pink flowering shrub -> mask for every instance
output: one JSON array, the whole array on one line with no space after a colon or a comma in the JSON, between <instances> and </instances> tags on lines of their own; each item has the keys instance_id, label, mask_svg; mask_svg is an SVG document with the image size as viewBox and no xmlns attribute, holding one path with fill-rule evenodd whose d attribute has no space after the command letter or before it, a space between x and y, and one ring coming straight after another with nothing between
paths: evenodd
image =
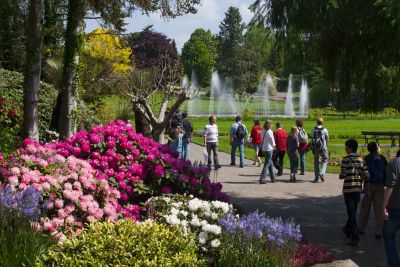
<instances>
[{"instance_id":1,"label":"pink flowering shrub","mask_svg":"<svg viewBox=\"0 0 400 267\"><path fill-rule=\"evenodd\" d=\"M1 169L0 178L0 189L5 187L5 185L10 185L16 191L23 190L31 186L40 191L44 202L42 206L43 210L43 214L36 226L37 229L47 231L62 239L64 234L74 232L83 228L85 223L100 220L108 220L113 221L117 219L117 199L120 193L114 188L110 187L106 180L100 180L95 177L96 173L89 163L74 156L65 157L56 153L54 149L30 142L25 149L20 149L17 156L10 159L8 168Z\"/></svg>"},{"instance_id":2,"label":"pink flowering shrub","mask_svg":"<svg viewBox=\"0 0 400 267\"><path fill-rule=\"evenodd\" d=\"M65 191L62 196L74 201L82 196L78 194L79 188L75 188L75 182L79 182L82 188L93 190L93 187L86 188L86 181L88 176L99 185L96 190L109 186L111 194L116 198L115 208L118 215L135 219L139 219L140 213L139 205L153 196L175 193L181 194L186 193L202 199L227 201L227 196L221 192L222 187L221 183L212 183L209 178L208 168L194 166L188 161L180 160L176 151L172 151L168 146L162 145L135 132L132 126L121 120L118 120L105 126L97 126L88 131L80 131L67 140L43 145L29 139L24 140L24 147L19 149L14 162L24 161L18 172L11 166L0 168L0 176L6 177L6 182L22 188L28 185L22 178L26 176L30 177L29 181L34 184L36 188L45 192L53 190L54 186L46 175L52 176L59 175ZM97 201L104 205L102 201L98 200L97 192L93 192L93 198L85 195L84 201ZM48 194L53 206L59 205L60 197ZM65 202L60 213L63 218L66 212L71 212L71 208L66 209ZM99 216L101 212L84 217L90 221ZM68 170L58 170L60 164L66 164ZM67 174L68 179L63 180ZM14 172L19 174L9 175ZM60 162L62 158L66 162Z\"/></svg>"},{"instance_id":3,"label":"pink flowering shrub","mask_svg":"<svg viewBox=\"0 0 400 267\"><path fill-rule=\"evenodd\" d=\"M47 145L55 148L59 154L66 157L72 155L78 158L86 160L96 171L97 179L108 181L111 187L118 189L120 193L118 201L118 212L122 212L125 217L136 216L139 207L135 205L145 201L152 196L163 194L178 193L187 193L203 199L215 199L227 201L227 196L221 192L222 185L210 182L207 168L193 166L190 162L178 159L178 153L167 146L158 143L135 132L132 126L121 120L118 120L105 126L96 126L88 132L80 131L67 140Z\"/></svg>"}]
</instances>

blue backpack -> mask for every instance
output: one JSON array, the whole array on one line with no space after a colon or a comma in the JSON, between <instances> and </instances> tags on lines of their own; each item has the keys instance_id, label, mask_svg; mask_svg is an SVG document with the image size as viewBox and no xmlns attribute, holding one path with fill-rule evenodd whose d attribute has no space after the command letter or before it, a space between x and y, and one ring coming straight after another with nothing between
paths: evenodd
<instances>
[{"instance_id":1,"label":"blue backpack","mask_svg":"<svg viewBox=\"0 0 400 267\"><path fill-rule=\"evenodd\" d=\"M378 155L379 156L366 157L366 162L370 176L370 182L375 184L384 183L384 181L386 177L386 166L385 161L382 156Z\"/></svg>"}]
</instances>

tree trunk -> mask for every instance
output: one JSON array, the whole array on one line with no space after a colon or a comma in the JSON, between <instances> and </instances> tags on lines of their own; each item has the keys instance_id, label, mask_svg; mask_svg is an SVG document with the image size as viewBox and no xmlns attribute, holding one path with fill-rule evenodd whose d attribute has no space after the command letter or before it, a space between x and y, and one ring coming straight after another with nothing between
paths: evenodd
<instances>
[{"instance_id":1,"label":"tree trunk","mask_svg":"<svg viewBox=\"0 0 400 267\"><path fill-rule=\"evenodd\" d=\"M31 0L29 8L29 17L27 33L26 62L24 81L24 101L23 136L38 140L39 139L37 105L39 95L41 71L42 51L42 35L44 12L44 0Z\"/></svg>"},{"instance_id":2,"label":"tree trunk","mask_svg":"<svg viewBox=\"0 0 400 267\"><path fill-rule=\"evenodd\" d=\"M152 128L150 124L145 118L137 109L138 108L134 108L135 122L135 129L137 133L139 133L143 134L143 136L150 138L152 138Z\"/></svg>"},{"instance_id":3,"label":"tree trunk","mask_svg":"<svg viewBox=\"0 0 400 267\"><path fill-rule=\"evenodd\" d=\"M60 100L58 126L59 133L61 139L69 138L74 133L76 126L77 87L77 71L81 52L84 41L84 35L83 30L86 0L69 0L67 26L65 36L65 40L64 61L60 95Z\"/></svg>"}]
</instances>

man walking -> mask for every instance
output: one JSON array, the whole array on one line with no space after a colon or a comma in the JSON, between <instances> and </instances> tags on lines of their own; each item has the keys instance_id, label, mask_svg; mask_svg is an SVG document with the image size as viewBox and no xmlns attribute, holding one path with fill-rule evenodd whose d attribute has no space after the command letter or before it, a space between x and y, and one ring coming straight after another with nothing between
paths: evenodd
<instances>
[{"instance_id":1,"label":"man walking","mask_svg":"<svg viewBox=\"0 0 400 267\"><path fill-rule=\"evenodd\" d=\"M209 118L209 124L206 125L204 129L204 145L206 148L208 156L208 167L210 171L211 169L211 163L212 165L211 156L211 152L213 153L214 167L215 170L218 170L221 166L219 165L218 154L218 127L216 124L217 119L215 115L211 115Z\"/></svg>"},{"instance_id":2,"label":"man walking","mask_svg":"<svg viewBox=\"0 0 400 267\"><path fill-rule=\"evenodd\" d=\"M283 161L287 150L286 143L288 135L287 131L284 130L281 123L277 122L276 125L276 129L273 133L276 145L276 151L274 156L274 160L278 158L279 163L277 176L282 176L283 172L283 167L284 163Z\"/></svg>"},{"instance_id":3,"label":"man walking","mask_svg":"<svg viewBox=\"0 0 400 267\"><path fill-rule=\"evenodd\" d=\"M370 152L364 159L367 165L368 170L370 178L369 181L364 184L364 191L365 193L361 203L359 218L359 233L364 234L367 227L368 220L370 216L370 212L372 205L374 210L375 218L375 239L380 239L381 238L383 223L383 212L382 208L384 191L384 184L386 175L386 171L387 161L385 157L379 153L379 148L376 142L370 142L367 147L369 152Z\"/></svg>"},{"instance_id":4,"label":"man walking","mask_svg":"<svg viewBox=\"0 0 400 267\"><path fill-rule=\"evenodd\" d=\"M383 208L385 223L384 221L383 233L385 248L387 257L388 267L396 267L400 266L400 261L397 250L396 243L396 233L399 228L400 230L400 184L399 180L400 176L400 151L397 152L396 158L390 161L386 169L386 179L385 184L386 186L384 194Z\"/></svg>"},{"instance_id":5,"label":"man walking","mask_svg":"<svg viewBox=\"0 0 400 267\"><path fill-rule=\"evenodd\" d=\"M243 168L244 164L244 144L246 137L248 133L246 126L242 123L242 119L240 115L238 115L235 120L235 123L231 125L230 134L231 156L231 161L230 165L235 167L236 155L235 157L236 149L239 148L240 160L240 167Z\"/></svg>"},{"instance_id":6,"label":"man walking","mask_svg":"<svg viewBox=\"0 0 400 267\"><path fill-rule=\"evenodd\" d=\"M314 183L318 183L320 178L322 182L325 182L324 177L328 163L328 148L327 150L329 138L328 130L323 127L324 122L323 118L317 118L317 126L312 129L311 135L312 139L310 144L312 151L314 155L314 162L315 176ZM320 156L322 159L322 165L321 170L319 164Z\"/></svg>"},{"instance_id":7,"label":"man walking","mask_svg":"<svg viewBox=\"0 0 400 267\"><path fill-rule=\"evenodd\" d=\"M347 155L343 159L341 163L341 173L339 174L339 178L344 180L343 187L343 192L348 218L345 225L343 228L343 233L352 240L346 245L353 246L357 246L359 241L357 222L357 207L360 200L360 196L362 191L364 179L368 178L368 174L364 160L357 154L358 144L356 140L350 139L345 142L345 148Z\"/></svg>"},{"instance_id":8,"label":"man walking","mask_svg":"<svg viewBox=\"0 0 400 267\"><path fill-rule=\"evenodd\" d=\"M183 112L182 115L183 119L182 120L182 125L184 132L183 138L183 142L182 159L187 160L188 160L188 158L189 154L188 154L191 141L193 132L193 127L191 122L188 118L188 114L187 112Z\"/></svg>"}]
</instances>

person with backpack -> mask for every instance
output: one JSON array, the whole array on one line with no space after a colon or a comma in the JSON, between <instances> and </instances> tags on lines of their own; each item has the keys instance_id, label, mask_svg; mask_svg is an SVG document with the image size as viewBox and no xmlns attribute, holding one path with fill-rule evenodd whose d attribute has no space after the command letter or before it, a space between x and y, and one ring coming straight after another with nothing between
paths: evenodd
<instances>
[{"instance_id":1,"label":"person with backpack","mask_svg":"<svg viewBox=\"0 0 400 267\"><path fill-rule=\"evenodd\" d=\"M192 137L193 131L193 127L191 122L188 118L188 114L187 112L183 112L182 115L183 119L182 120L182 127L184 132L183 139L183 143L182 159L187 160L188 160L189 156L189 149Z\"/></svg>"},{"instance_id":2,"label":"person with backpack","mask_svg":"<svg viewBox=\"0 0 400 267\"><path fill-rule=\"evenodd\" d=\"M386 173L384 197L383 206L382 204L384 218L383 235L385 248L387 259L387 265L391 267L397 266L396 267L400 266L400 260L397 249L396 244L396 233L399 228L400 230L400 184L399 180L400 178L400 149L395 158L389 162L386 169Z\"/></svg>"},{"instance_id":3,"label":"person with backpack","mask_svg":"<svg viewBox=\"0 0 400 267\"><path fill-rule=\"evenodd\" d=\"M327 149L329 138L329 134L327 129L323 127L324 122L323 118L317 118L317 126L312 129L311 135L312 139L310 144L310 148L314 155L314 166L315 178L313 181L314 183L318 183L319 179L323 182L325 181L324 177L328 163L328 149ZM320 168L319 164L320 156L322 159L322 167Z\"/></svg>"},{"instance_id":4,"label":"person with backpack","mask_svg":"<svg viewBox=\"0 0 400 267\"><path fill-rule=\"evenodd\" d=\"M308 137L307 133L304 129L303 126L304 122L302 118L298 118L297 120L296 118L296 126L298 130L299 147L298 149L300 160L300 175L305 175L306 167L306 156L308 148Z\"/></svg>"},{"instance_id":5,"label":"person with backpack","mask_svg":"<svg viewBox=\"0 0 400 267\"><path fill-rule=\"evenodd\" d=\"M357 152L358 146L358 141L350 139L345 142L345 150L347 154L343 159L341 163L341 171L338 178L344 180L343 187L343 193L348 217L345 225L342 230L346 237L351 240L346 245L353 246L357 246L359 242L359 238L357 224L357 208L363 188L364 180L368 179L368 171L365 162Z\"/></svg>"},{"instance_id":6,"label":"person with backpack","mask_svg":"<svg viewBox=\"0 0 400 267\"><path fill-rule=\"evenodd\" d=\"M380 240L383 224L383 209L382 209L384 189L384 184L386 176L386 171L387 161L384 156L379 154L379 147L375 142L371 142L367 146L369 153L364 159L366 163L368 169L369 175L369 181L364 184L364 196L361 203L359 218L359 233L364 234L366 229L370 213L371 207L372 205L374 210L375 218L375 238Z\"/></svg>"},{"instance_id":7,"label":"person with backpack","mask_svg":"<svg viewBox=\"0 0 400 267\"><path fill-rule=\"evenodd\" d=\"M231 161L230 165L235 167L236 156L235 156L237 148L239 148L240 158L240 168L243 168L244 164L244 145L248 132L246 126L242 123L242 119L240 115L238 115L237 117L236 115L235 123L232 124L230 131L230 135L231 155Z\"/></svg>"},{"instance_id":8,"label":"person with backpack","mask_svg":"<svg viewBox=\"0 0 400 267\"><path fill-rule=\"evenodd\" d=\"M276 182L275 176L273 170L273 165L272 160L273 152L276 146L273 133L271 129L272 127L272 121L268 120L264 123L263 129L264 128L261 134L262 138L261 152L265 159L264 165L260 176L259 183L262 184L266 184L266 178L269 172L269 175L272 183Z\"/></svg>"},{"instance_id":9,"label":"person with backpack","mask_svg":"<svg viewBox=\"0 0 400 267\"><path fill-rule=\"evenodd\" d=\"M278 171L277 176L282 176L283 172L283 169L284 159L287 149L286 143L288 135L287 131L284 130L281 123L277 122L276 125L276 129L273 133L275 142L276 144L276 148L275 152L273 156L273 161L278 161L277 167Z\"/></svg>"}]
</instances>

